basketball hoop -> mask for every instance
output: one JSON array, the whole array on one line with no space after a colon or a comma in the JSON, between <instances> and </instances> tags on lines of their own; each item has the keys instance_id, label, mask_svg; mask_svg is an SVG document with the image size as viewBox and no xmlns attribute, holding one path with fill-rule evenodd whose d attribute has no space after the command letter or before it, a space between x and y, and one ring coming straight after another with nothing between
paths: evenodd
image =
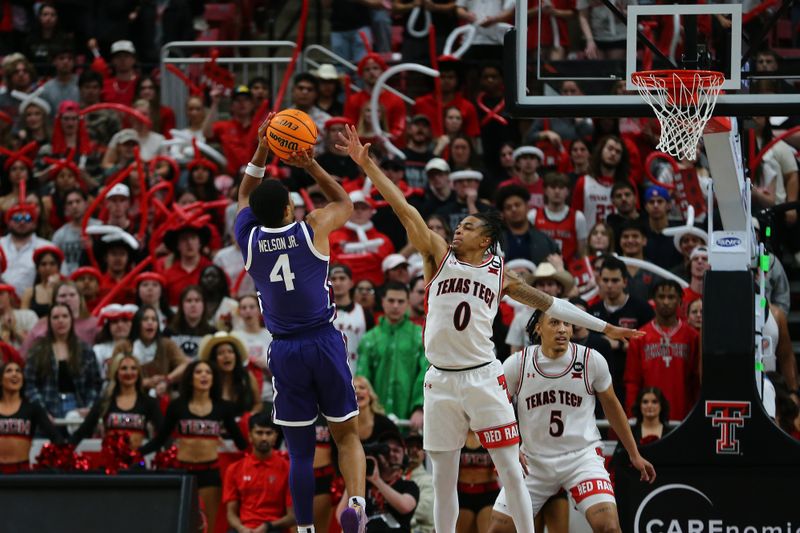
<instances>
[{"instance_id":1,"label":"basketball hoop","mask_svg":"<svg viewBox=\"0 0 800 533\"><path fill-rule=\"evenodd\" d=\"M695 160L697 145L708 121L711 117L725 76L720 72L700 70L658 70L634 72L631 76L631 82L636 85L641 96L653 109L661 125L661 137L657 149L680 159Z\"/></svg>"}]
</instances>

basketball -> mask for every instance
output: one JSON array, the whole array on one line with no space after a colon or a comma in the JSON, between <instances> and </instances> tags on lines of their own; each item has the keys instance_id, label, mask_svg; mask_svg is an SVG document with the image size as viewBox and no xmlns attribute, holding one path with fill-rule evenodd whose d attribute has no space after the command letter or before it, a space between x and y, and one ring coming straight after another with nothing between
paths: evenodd
<instances>
[{"instance_id":1,"label":"basketball","mask_svg":"<svg viewBox=\"0 0 800 533\"><path fill-rule=\"evenodd\" d=\"M298 152L310 149L316 144L318 136L318 130L316 125L309 115L302 111L295 109L285 109L274 116L268 128L266 133L270 150L280 158L285 159L291 156L292 152Z\"/></svg>"}]
</instances>

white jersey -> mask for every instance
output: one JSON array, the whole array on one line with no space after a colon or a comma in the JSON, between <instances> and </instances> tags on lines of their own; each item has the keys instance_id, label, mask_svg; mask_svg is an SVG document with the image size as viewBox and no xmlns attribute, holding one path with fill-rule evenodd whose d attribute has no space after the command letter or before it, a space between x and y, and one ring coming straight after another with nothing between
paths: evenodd
<instances>
[{"instance_id":1,"label":"white jersey","mask_svg":"<svg viewBox=\"0 0 800 533\"><path fill-rule=\"evenodd\" d=\"M583 212L587 225L590 227L599 222L604 222L609 214L614 212L614 207L611 198L611 193L612 185L603 183L592 177L586 174L583 188L584 202L583 207Z\"/></svg>"},{"instance_id":2,"label":"white jersey","mask_svg":"<svg viewBox=\"0 0 800 533\"><path fill-rule=\"evenodd\" d=\"M551 359L542 354L539 345L530 346L510 356L504 363L504 372L509 393L515 397L523 452L531 456L556 456L586 448L598 442L601 437L595 421L595 391L605 391L611 386L612 380L607 363L601 354L587 347L571 343L566 353L557 359Z\"/></svg>"},{"instance_id":3,"label":"white jersey","mask_svg":"<svg viewBox=\"0 0 800 533\"><path fill-rule=\"evenodd\" d=\"M426 301L427 317L423 334L426 356L430 363L440 368L468 368L495 360L492 325L497 313L503 284L503 259L491 254L482 264L475 266L458 261L452 251L448 251L437 271L426 288Z\"/></svg>"},{"instance_id":4,"label":"white jersey","mask_svg":"<svg viewBox=\"0 0 800 533\"><path fill-rule=\"evenodd\" d=\"M357 350L360 342L367 329L366 317L362 306L357 303L353 303L353 309L349 311L344 311L338 307L334 322L334 326L345 335L346 339L348 354L348 364L353 375L356 376L356 371L358 355Z\"/></svg>"}]
</instances>

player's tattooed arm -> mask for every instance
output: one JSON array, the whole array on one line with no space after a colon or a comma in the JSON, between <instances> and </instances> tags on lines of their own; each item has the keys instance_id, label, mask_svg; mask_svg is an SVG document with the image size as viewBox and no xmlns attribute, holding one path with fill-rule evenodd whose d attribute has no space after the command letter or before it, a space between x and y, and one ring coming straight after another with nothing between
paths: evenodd
<instances>
[{"instance_id":1,"label":"player's tattooed arm","mask_svg":"<svg viewBox=\"0 0 800 533\"><path fill-rule=\"evenodd\" d=\"M545 311L553 304L553 297L529 285L515 272L507 269L504 274L503 291L506 295L519 302L527 305L533 308Z\"/></svg>"}]
</instances>

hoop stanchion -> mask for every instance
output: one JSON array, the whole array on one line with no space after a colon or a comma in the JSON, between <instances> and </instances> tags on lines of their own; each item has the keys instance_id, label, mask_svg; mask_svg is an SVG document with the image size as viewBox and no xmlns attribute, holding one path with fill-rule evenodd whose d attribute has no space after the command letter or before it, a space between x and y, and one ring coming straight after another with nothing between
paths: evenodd
<instances>
[{"instance_id":1,"label":"hoop stanchion","mask_svg":"<svg viewBox=\"0 0 800 533\"><path fill-rule=\"evenodd\" d=\"M680 159L695 160L697 145L712 114L724 80L724 75L720 72L697 70L660 70L635 72L631 76L631 82L636 85L641 96L653 109L661 125L661 137L657 149Z\"/></svg>"}]
</instances>

